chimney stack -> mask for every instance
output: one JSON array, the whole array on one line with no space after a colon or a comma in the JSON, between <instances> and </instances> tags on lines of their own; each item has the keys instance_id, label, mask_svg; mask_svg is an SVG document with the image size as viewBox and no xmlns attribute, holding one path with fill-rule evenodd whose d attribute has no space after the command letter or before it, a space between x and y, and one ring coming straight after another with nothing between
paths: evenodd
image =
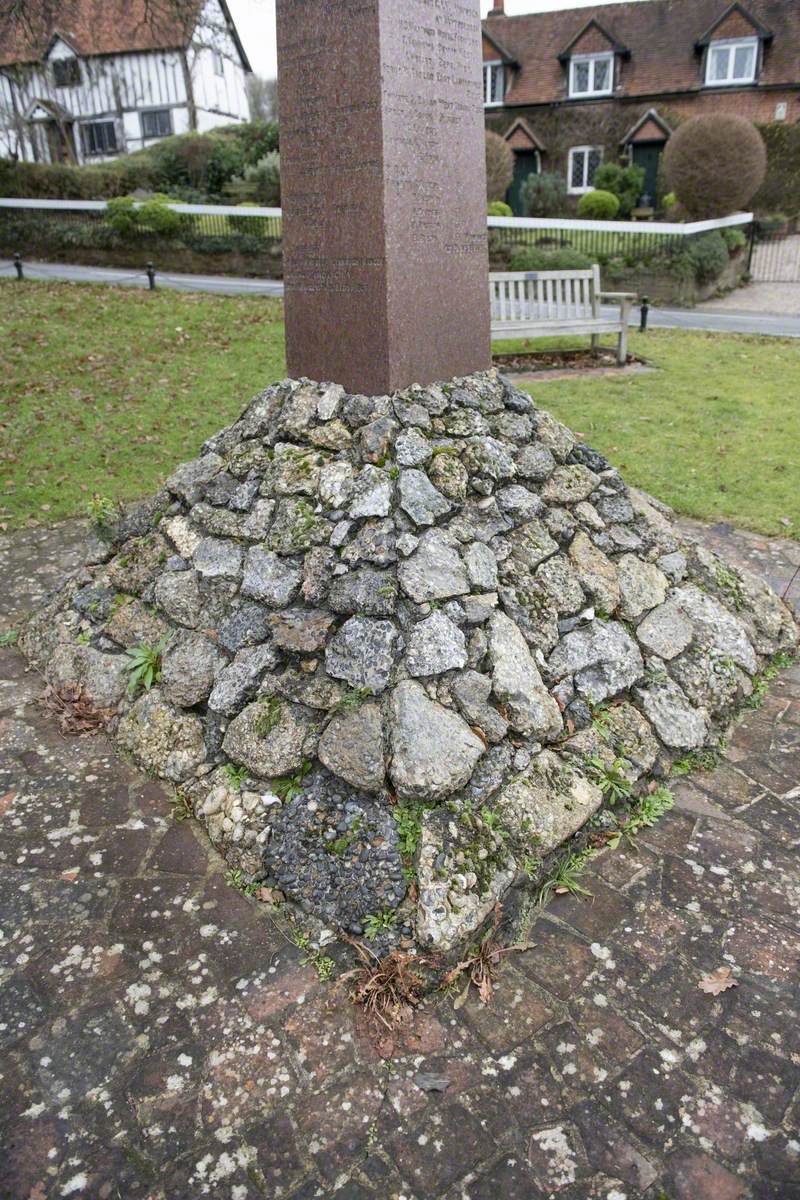
<instances>
[{"instance_id":1,"label":"chimney stack","mask_svg":"<svg viewBox=\"0 0 800 1200\"><path fill-rule=\"evenodd\" d=\"M496 16L505 15L505 7L504 9L505 0L493 0L493 4L492 8L489 12L488 16Z\"/></svg>"}]
</instances>

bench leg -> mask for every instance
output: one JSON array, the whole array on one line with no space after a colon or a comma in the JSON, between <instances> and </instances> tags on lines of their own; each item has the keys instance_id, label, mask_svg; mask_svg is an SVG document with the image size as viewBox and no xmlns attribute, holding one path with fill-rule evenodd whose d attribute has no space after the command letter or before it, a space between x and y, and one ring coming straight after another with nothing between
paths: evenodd
<instances>
[{"instance_id":1,"label":"bench leg","mask_svg":"<svg viewBox=\"0 0 800 1200\"><path fill-rule=\"evenodd\" d=\"M621 330L618 342L617 361L620 366L626 365L627 360L628 338L630 311L630 301L624 301L621 310Z\"/></svg>"}]
</instances>

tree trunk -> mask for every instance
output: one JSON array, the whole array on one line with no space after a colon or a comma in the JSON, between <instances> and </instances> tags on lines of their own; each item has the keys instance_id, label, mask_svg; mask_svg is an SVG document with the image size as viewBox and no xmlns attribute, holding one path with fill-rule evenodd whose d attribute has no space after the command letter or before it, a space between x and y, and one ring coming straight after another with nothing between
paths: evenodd
<instances>
[{"instance_id":1,"label":"tree trunk","mask_svg":"<svg viewBox=\"0 0 800 1200\"><path fill-rule=\"evenodd\" d=\"M189 127L192 132L197 131L197 116L192 76L187 54L185 50L181 50L181 63L183 74L188 112L189 120Z\"/></svg>"}]
</instances>

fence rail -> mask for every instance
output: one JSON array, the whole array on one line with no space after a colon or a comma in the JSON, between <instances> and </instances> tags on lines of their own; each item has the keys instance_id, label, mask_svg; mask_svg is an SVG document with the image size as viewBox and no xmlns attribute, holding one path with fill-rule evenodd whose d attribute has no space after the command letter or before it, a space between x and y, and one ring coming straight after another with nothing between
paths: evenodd
<instances>
[{"instance_id":1,"label":"fence rail","mask_svg":"<svg viewBox=\"0 0 800 1200\"><path fill-rule=\"evenodd\" d=\"M615 260L628 264L661 261L708 232L752 225L753 215L741 213L720 219L687 223L600 221L560 218L486 218L493 264L500 267L517 248L570 249L603 264ZM30 256L58 257L59 249L73 259L83 251L120 257L124 252L163 254L167 239L155 224L121 232L119 223L107 215L107 201L0 198L0 246L9 253L19 250ZM239 273L274 274L282 235L282 211L280 207L173 204L168 207L182 219L169 236L184 254L204 257L203 269L210 269L208 259L212 255L224 271L226 255ZM175 262L169 263L172 269L198 269Z\"/></svg>"}]
</instances>

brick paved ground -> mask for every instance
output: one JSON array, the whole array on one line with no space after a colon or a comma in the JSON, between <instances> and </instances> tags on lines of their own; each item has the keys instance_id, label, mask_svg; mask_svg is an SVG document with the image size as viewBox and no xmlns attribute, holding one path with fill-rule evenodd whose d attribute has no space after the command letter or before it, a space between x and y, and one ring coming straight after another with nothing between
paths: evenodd
<instances>
[{"instance_id":1,"label":"brick paved ground","mask_svg":"<svg viewBox=\"0 0 800 1200\"><path fill-rule=\"evenodd\" d=\"M587 878L594 900L557 899L532 925L533 950L506 960L492 1008L430 1000L405 1031L390 1062L380 1059L352 1008L310 968L265 910L226 885L221 865L191 823L174 823L162 789L117 760L103 738L64 741L35 703L41 684L12 649L0 651L0 1180L1 1200L72 1197L168 1200L337 1197L341 1200L543 1200L796 1200L800 1195L800 863L800 668L784 674L763 707L738 727L726 764L677 787L677 809L635 847L602 855ZM28 600L53 576L58 538L41 538L51 564L37 566L18 541L0 541L0 571L29 579ZM697 989L701 976L726 964L732 966L739 986L716 998ZM763 568L790 578L789 564L761 540ZM8 599L0 602L0 626L11 623Z\"/></svg>"}]
</instances>

